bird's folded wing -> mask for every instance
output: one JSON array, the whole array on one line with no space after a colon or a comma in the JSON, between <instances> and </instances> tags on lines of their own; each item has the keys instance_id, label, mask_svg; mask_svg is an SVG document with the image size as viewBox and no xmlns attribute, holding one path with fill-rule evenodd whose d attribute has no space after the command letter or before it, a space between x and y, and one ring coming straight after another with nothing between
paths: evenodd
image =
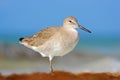
<instances>
[{"instance_id":1,"label":"bird's folded wing","mask_svg":"<svg viewBox=\"0 0 120 80\"><path fill-rule=\"evenodd\" d=\"M59 29L60 31L60 27L51 27L44 29L39 32L38 33L34 35L23 39L22 42L24 42L31 46L39 46L43 44L48 40L50 39L48 38L51 38Z\"/></svg>"}]
</instances>

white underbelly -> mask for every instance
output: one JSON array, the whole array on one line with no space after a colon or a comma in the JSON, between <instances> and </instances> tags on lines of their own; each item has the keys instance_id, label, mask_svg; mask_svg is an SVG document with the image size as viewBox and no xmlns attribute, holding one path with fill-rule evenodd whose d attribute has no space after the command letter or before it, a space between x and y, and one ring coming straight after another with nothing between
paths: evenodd
<instances>
[{"instance_id":1,"label":"white underbelly","mask_svg":"<svg viewBox=\"0 0 120 80\"><path fill-rule=\"evenodd\" d=\"M65 47L61 50L60 49L58 54L55 55L58 56L63 56L67 54L73 50L77 44L78 43L78 39L75 43L72 43Z\"/></svg>"},{"instance_id":2,"label":"white underbelly","mask_svg":"<svg viewBox=\"0 0 120 80\"><path fill-rule=\"evenodd\" d=\"M62 41L63 44L64 42L64 45L60 44L60 42L53 43L51 46L53 48L49 51L50 53L50 55L55 56L63 56L67 54L74 49L74 48L78 42L79 38L78 36L73 39L75 40L72 40L72 39L68 41L67 39L66 42Z\"/></svg>"},{"instance_id":3,"label":"white underbelly","mask_svg":"<svg viewBox=\"0 0 120 80\"><path fill-rule=\"evenodd\" d=\"M43 45L36 48L35 50L45 57L46 55L46 57L53 56L62 56L67 54L74 49L74 48L78 42L79 38L79 36L77 32L76 31L73 33L68 37L69 36L61 37L60 38L61 34L59 35L57 35L56 39L55 37L47 42Z\"/></svg>"},{"instance_id":4,"label":"white underbelly","mask_svg":"<svg viewBox=\"0 0 120 80\"><path fill-rule=\"evenodd\" d=\"M44 47L45 45L43 47L41 46L35 49L35 51L39 52L43 57L56 56L63 56L67 54L74 49L74 48L78 42L78 38L75 42L71 42L71 43L65 46L62 46L59 42L55 43L55 42L51 44L48 45L48 43L46 47Z\"/></svg>"}]
</instances>

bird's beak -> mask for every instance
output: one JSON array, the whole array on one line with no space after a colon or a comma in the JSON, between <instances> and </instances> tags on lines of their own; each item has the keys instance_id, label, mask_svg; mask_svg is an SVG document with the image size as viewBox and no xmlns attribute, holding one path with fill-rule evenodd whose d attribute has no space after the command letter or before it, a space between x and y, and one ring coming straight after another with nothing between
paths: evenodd
<instances>
[{"instance_id":1,"label":"bird's beak","mask_svg":"<svg viewBox=\"0 0 120 80\"><path fill-rule=\"evenodd\" d=\"M81 29L87 32L91 33L91 31L87 29L80 25L78 25L80 29Z\"/></svg>"}]
</instances>

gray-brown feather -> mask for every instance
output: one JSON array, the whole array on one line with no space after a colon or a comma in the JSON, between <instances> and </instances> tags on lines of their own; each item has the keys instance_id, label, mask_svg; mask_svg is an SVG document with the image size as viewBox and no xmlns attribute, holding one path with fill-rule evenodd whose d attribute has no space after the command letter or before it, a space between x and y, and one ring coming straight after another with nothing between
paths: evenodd
<instances>
[{"instance_id":1,"label":"gray-brown feather","mask_svg":"<svg viewBox=\"0 0 120 80\"><path fill-rule=\"evenodd\" d=\"M31 46L39 46L46 42L48 39L49 41L49 37L50 38L57 32L55 31L59 31L61 27L49 27L47 28L42 30L36 34L34 35L23 39L22 42L24 42Z\"/></svg>"}]
</instances>

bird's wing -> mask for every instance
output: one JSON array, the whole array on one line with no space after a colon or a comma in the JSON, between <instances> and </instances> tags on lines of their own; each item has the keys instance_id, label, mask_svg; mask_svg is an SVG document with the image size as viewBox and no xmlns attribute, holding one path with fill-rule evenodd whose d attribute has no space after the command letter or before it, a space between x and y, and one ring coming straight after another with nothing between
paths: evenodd
<instances>
[{"instance_id":1,"label":"bird's wing","mask_svg":"<svg viewBox=\"0 0 120 80\"><path fill-rule=\"evenodd\" d=\"M23 39L21 42L24 42L31 46L39 46L43 44L51 37L59 30L60 30L60 27L50 27L45 29L44 29L39 32L38 33L34 35Z\"/></svg>"}]
</instances>

